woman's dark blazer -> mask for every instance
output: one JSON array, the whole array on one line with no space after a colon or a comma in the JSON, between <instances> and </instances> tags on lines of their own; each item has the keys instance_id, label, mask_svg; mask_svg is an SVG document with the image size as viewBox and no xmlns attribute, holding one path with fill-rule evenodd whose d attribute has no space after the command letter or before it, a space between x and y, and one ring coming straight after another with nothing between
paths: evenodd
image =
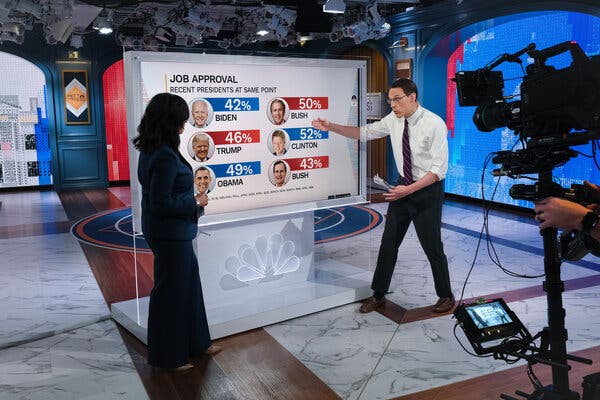
<instances>
[{"instance_id":1,"label":"woman's dark blazer","mask_svg":"<svg viewBox=\"0 0 600 400\"><path fill-rule=\"evenodd\" d=\"M138 178L142 186L142 230L145 237L157 240L182 241L194 239L197 233L197 219L203 212L203 208L197 205L194 195L193 176L191 167L179 152L166 145L164 145L152 152L140 152L138 167Z\"/></svg>"}]
</instances>

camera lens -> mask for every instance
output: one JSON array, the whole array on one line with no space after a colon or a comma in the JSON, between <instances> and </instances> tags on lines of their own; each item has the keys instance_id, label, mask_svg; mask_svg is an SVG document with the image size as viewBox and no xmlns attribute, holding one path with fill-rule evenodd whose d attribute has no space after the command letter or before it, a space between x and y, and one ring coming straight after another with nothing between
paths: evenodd
<instances>
[{"instance_id":1,"label":"camera lens","mask_svg":"<svg viewBox=\"0 0 600 400\"><path fill-rule=\"evenodd\" d=\"M520 102L505 103L504 101L495 103L481 105L477 107L475 112L473 115L473 121L478 130L485 132L490 132L498 128L503 127L515 122L519 122L520 112Z\"/></svg>"}]
</instances>

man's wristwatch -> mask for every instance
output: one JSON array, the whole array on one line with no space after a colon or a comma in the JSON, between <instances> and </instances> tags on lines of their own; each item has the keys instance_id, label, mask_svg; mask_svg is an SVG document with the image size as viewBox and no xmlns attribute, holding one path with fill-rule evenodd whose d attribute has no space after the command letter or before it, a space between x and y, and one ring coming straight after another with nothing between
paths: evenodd
<instances>
[{"instance_id":1,"label":"man's wristwatch","mask_svg":"<svg viewBox=\"0 0 600 400\"><path fill-rule=\"evenodd\" d=\"M581 231L586 234L589 235L596 227L599 224L600 220L600 216L591 211L587 213L586 213L582 219L581 223L582 227Z\"/></svg>"}]
</instances>

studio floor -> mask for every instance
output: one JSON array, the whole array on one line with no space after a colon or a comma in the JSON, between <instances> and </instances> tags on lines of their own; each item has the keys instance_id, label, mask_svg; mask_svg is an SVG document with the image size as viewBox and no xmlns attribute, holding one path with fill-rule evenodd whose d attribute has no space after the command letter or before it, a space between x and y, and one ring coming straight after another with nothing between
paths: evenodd
<instances>
[{"instance_id":1,"label":"studio floor","mask_svg":"<svg viewBox=\"0 0 600 400\"><path fill-rule=\"evenodd\" d=\"M433 314L429 307L437 300L428 263L411 227L400 249L391 292L385 307L370 314L358 314L359 303L352 303L216 340L225 349L213 358L204 357L194 360L195 369L182 374L154 370L146 364L146 347L109 317L111 303L149 294L152 283L151 255L139 254L140 269L136 286L131 252L100 247L78 241L69 230L74 223L93 214L130 206L129 187L115 187L103 190L88 190L58 193L49 190L4 192L0 200L0 399L331 399L472 400L499 399L501 393L532 392L523 361L510 365L490 357L480 358L467 354L453 334L455 321L450 314ZM542 240L534 220L522 214L496 211L489 215L489 230L494 246L493 251L484 240L476 252L483 221L481 208L449 199L444 205L442 234L455 296L471 303L475 298L504 298L533 334L547 325L547 304L541 278L526 279L507 275L488 257L488 251L497 255L503 267L520 275L541 275L544 269ZM564 301L569 352L595 361L593 365L571 363L570 386L581 393L581 377L600 370L600 260L590 255L577 262L566 262L560 269L565 285ZM375 257L383 228L382 223L370 231L335 241L335 256L358 265ZM533 368L543 384L552 384L551 368L537 365ZM368 206L385 215L386 203L372 203ZM459 328L457 337L471 350Z\"/></svg>"}]
</instances>

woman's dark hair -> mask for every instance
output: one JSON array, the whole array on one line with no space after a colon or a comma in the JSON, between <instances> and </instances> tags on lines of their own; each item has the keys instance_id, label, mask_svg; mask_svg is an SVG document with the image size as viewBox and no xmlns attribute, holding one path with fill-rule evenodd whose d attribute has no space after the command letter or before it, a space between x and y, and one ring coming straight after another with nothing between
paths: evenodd
<instances>
[{"instance_id":1,"label":"woman's dark hair","mask_svg":"<svg viewBox=\"0 0 600 400\"><path fill-rule=\"evenodd\" d=\"M168 145L174 149L177 149L180 143L180 130L189 117L189 109L184 99L179 96L168 93L159 93L152 98L146 107L145 112L137 129L139 134L133 140L134 147L140 151L149 152L155 150L164 144Z\"/></svg>"}]
</instances>

